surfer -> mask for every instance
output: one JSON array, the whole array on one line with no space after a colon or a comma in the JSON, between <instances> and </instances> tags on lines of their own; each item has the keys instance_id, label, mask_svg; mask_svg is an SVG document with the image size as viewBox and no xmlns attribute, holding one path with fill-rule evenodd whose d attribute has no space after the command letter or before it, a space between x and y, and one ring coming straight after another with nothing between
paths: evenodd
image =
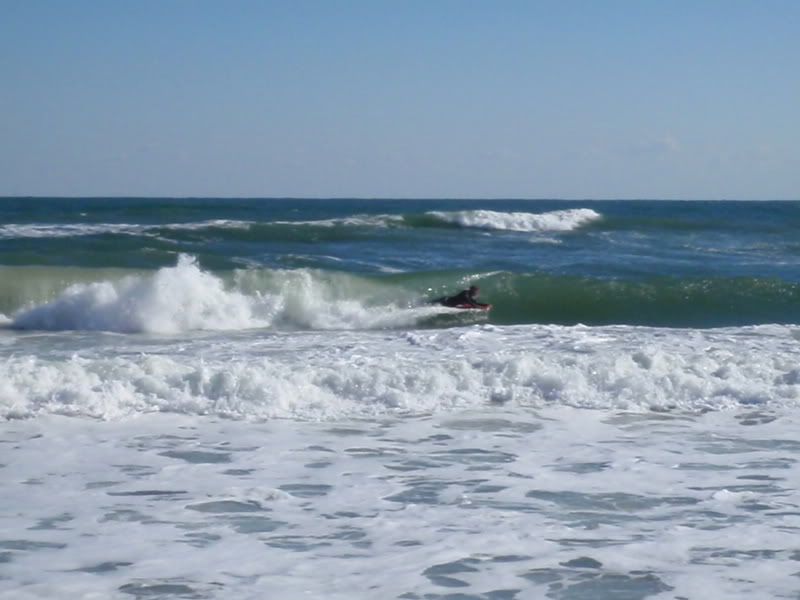
<instances>
[{"instance_id":1,"label":"surfer","mask_svg":"<svg viewBox=\"0 0 800 600\"><path fill-rule=\"evenodd\" d=\"M481 303L476 300L480 290L479 286L473 285L453 296L439 298L433 302L449 307L468 308L477 308L484 309L490 306L489 304Z\"/></svg>"}]
</instances>

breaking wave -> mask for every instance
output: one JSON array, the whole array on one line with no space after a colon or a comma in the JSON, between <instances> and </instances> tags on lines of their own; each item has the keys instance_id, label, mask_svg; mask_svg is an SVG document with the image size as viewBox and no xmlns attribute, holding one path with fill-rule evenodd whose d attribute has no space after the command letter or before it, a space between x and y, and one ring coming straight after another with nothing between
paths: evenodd
<instances>
[{"instance_id":1,"label":"breaking wave","mask_svg":"<svg viewBox=\"0 0 800 600\"><path fill-rule=\"evenodd\" d=\"M314 229L365 228L384 229L394 227L459 227L501 231L532 232L569 232L603 217L592 209L581 208L540 213L502 212L486 210L469 210L448 212L432 211L422 214L361 214L328 219L292 221L283 220L262 222L241 220L215 219L200 221L157 224L137 223L81 223L47 224L36 223L0 224L0 240L62 238L107 235L155 237L174 233L207 231L213 235L222 235L235 239L242 235L248 238L274 235L279 227L290 228L292 235L298 235L298 228L307 227Z\"/></svg>"},{"instance_id":2,"label":"breaking wave","mask_svg":"<svg viewBox=\"0 0 800 600\"><path fill-rule=\"evenodd\" d=\"M251 226L252 222L218 219L198 222L155 224L110 223L39 224L6 224L0 225L0 240L7 239L42 238L59 238L104 235L154 236L163 231L197 231L205 229L245 229Z\"/></svg>"},{"instance_id":3,"label":"breaking wave","mask_svg":"<svg viewBox=\"0 0 800 600\"><path fill-rule=\"evenodd\" d=\"M174 266L156 270L94 269L38 267L0 267L0 312L8 321L0 325L18 329L111 331L129 333L174 333L197 330L238 330L258 328L277 330L354 330L414 327L433 328L459 326L468 323L598 325L619 324L676 327L718 327L775 323L800 324L800 284L765 278L709 278L687 279L666 277L643 280L624 280L496 271L479 273L469 271L361 274L309 268L285 269L240 269L214 272L202 269L195 258L183 255ZM431 304L432 299L457 292L475 282L481 286L481 300L495 305L491 313L476 314Z\"/></svg>"},{"instance_id":4,"label":"breaking wave","mask_svg":"<svg viewBox=\"0 0 800 600\"><path fill-rule=\"evenodd\" d=\"M402 297L401 287L383 285L354 275L306 270L236 271L223 277L201 269L194 257L180 256L176 266L163 268L157 271L123 275L119 270L113 271L115 277L101 281L73 283L57 293L54 299L12 311L10 327L18 329L107 331L127 333L173 333L196 330L232 330L262 328L287 329L367 329L409 326L426 317L455 312L438 306L412 306L411 294L406 292L409 302L397 303L398 294ZM51 291L56 284L51 280L38 283ZM28 289L37 290L37 281L27 283Z\"/></svg>"},{"instance_id":5,"label":"breaking wave","mask_svg":"<svg viewBox=\"0 0 800 600\"><path fill-rule=\"evenodd\" d=\"M603 215L591 209L581 208L577 209L560 210L541 213L513 212L499 212L487 210L474 210L447 212L432 211L427 214L445 223L453 224L460 227L493 230L523 232L569 232L601 219Z\"/></svg>"}]
</instances>

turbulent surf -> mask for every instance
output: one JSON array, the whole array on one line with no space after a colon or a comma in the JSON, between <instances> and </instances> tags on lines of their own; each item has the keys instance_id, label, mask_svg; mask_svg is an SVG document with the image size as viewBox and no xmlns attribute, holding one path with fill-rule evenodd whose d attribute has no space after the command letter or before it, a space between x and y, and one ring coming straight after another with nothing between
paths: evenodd
<instances>
[{"instance_id":1,"label":"turbulent surf","mask_svg":"<svg viewBox=\"0 0 800 600\"><path fill-rule=\"evenodd\" d=\"M787 597L795 594L797 490L800 447L795 441L800 416L800 202L429 201L7 198L0 201L0 467L6 516L0 547L0 596L35 597L347 598L356 590L381 590L380 597L464 598L694 597L697 581L707 582L711 598ZM464 311L431 302L477 284L492 311Z\"/></svg>"}]
</instances>

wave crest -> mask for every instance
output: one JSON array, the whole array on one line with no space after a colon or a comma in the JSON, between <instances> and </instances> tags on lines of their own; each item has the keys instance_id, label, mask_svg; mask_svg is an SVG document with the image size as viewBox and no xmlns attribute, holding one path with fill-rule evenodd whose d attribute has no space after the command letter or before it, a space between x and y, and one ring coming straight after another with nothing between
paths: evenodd
<instances>
[{"instance_id":1,"label":"wave crest","mask_svg":"<svg viewBox=\"0 0 800 600\"><path fill-rule=\"evenodd\" d=\"M252 226L254 222L219 219L197 222L174 223L156 224L108 223L41 224L8 224L0 225L0 240L34 238L63 238L87 236L106 235L156 236L163 231L199 231L207 229L247 229Z\"/></svg>"},{"instance_id":2,"label":"wave crest","mask_svg":"<svg viewBox=\"0 0 800 600\"><path fill-rule=\"evenodd\" d=\"M461 271L370 275L308 268L288 269L255 268L217 272L202 270L194 259L182 256L177 265L154 271L64 268L0 267L0 327L45 330L101 330L121 332L174 333L193 330L226 330L264 328L276 330L355 330L411 327L444 328L490 319L495 324L545 323L602 325L619 324L679 327L701 327L800 322L800 285L771 279L741 278L681 279L663 278L640 281L598 279L526 273ZM491 314L474 315L428 303L427 299L450 295L474 283L481 285L483 301L494 304Z\"/></svg>"},{"instance_id":3,"label":"wave crest","mask_svg":"<svg viewBox=\"0 0 800 600\"><path fill-rule=\"evenodd\" d=\"M513 212L500 212L485 210L477 210L446 212L432 211L427 214L449 224L454 224L460 227L522 232L565 232L572 231L602 218L601 214L591 209L581 208L537 213Z\"/></svg>"},{"instance_id":4,"label":"wave crest","mask_svg":"<svg viewBox=\"0 0 800 600\"><path fill-rule=\"evenodd\" d=\"M425 318L452 311L439 306L415 306L413 291L352 275L310 270L239 270L225 278L201 269L194 257L182 255L175 267L166 267L154 272L130 275L88 283L80 282L71 284L50 301L16 311L9 326L14 329L107 331L126 333L176 333L195 330L237 330L259 328L289 330L374 329L410 326Z\"/></svg>"},{"instance_id":5,"label":"wave crest","mask_svg":"<svg viewBox=\"0 0 800 600\"><path fill-rule=\"evenodd\" d=\"M63 330L98 330L122 332L148 332L169 333L197 329L239 329L255 323L250 302L243 294L225 289L221 280L210 274L202 271L192 257L180 256L177 266L161 269L148 277L128 276L117 282L104 281L85 284L81 283L71 285L54 301L23 311L14 316L12 327L26 329Z\"/></svg>"}]
</instances>

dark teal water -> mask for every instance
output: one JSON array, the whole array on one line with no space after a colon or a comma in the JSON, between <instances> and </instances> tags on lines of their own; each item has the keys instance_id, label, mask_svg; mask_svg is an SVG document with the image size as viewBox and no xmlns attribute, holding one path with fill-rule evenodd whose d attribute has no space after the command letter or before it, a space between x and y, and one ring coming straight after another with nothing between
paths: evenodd
<instances>
[{"instance_id":1,"label":"dark teal water","mask_svg":"<svg viewBox=\"0 0 800 600\"><path fill-rule=\"evenodd\" d=\"M50 199L8 198L0 200L0 312L10 316L23 307L53 299L72 283L102 282L126 272L144 273L175 265L180 254L196 256L199 266L235 285L235 273L253 272L266 290L277 274L302 271L317 279L363 282L342 292L366 304L391 301L409 305L453 291L475 281L481 285L483 300L495 304L489 320L496 323L624 324L694 327L772 323L800 323L800 202L542 201L209 199Z\"/></svg>"}]
</instances>

